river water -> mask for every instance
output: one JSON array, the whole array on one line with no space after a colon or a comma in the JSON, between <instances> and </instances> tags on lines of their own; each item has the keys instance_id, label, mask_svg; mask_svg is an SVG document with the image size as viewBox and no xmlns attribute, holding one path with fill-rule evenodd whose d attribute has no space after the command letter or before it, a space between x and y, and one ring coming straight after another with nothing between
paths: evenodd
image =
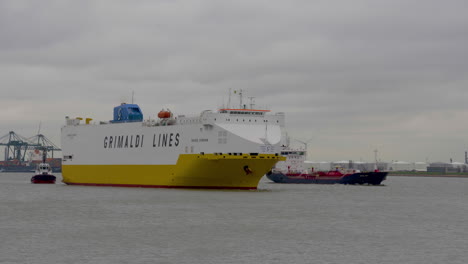
<instances>
[{"instance_id":1,"label":"river water","mask_svg":"<svg viewBox=\"0 0 468 264\"><path fill-rule=\"evenodd\" d=\"M263 177L257 191L197 190L68 186L58 181L55 185L30 185L30 174L0 173L0 263L32 263L36 264L65 263L264 263L427 263L468 263L468 178L389 177L382 186L369 186L276 184Z\"/></svg>"}]
</instances>

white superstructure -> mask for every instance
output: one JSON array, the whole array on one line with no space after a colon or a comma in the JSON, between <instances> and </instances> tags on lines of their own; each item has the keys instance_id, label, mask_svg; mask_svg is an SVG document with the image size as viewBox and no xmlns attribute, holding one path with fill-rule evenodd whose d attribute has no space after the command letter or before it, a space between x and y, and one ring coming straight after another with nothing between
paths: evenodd
<instances>
[{"instance_id":1,"label":"white superstructure","mask_svg":"<svg viewBox=\"0 0 468 264\"><path fill-rule=\"evenodd\" d=\"M285 133L285 117L284 113L269 114L265 111L246 109L222 109L218 112L203 112L200 116L192 117L179 116L169 125L164 125L164 119L158 120L146 120L142 122L109 123L101 124L82 124L79 119L68 119L66 126L62 128L62 150L64 157L63 164L86 164L90 165L107 164L175 164L179 154L210 153L279 153L284 142Z\"/></svg>"}]
</instances>

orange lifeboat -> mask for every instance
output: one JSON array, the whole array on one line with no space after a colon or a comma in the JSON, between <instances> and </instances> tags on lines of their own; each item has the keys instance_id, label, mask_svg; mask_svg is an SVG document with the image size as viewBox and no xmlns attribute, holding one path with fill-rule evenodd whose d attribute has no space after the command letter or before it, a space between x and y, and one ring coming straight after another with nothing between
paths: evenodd
<instances>
[{"instance_id":1,"label":"orange lifeboat","mask_svg":"<svg viewBox=\"0 0 468 264\"><path fill-rule=\"evenodd\" d=\"M170 118L171 116L171 112L169 111L161 110L158 114L158 118L164 119L165 118Z\"/></svg>"}]
</instances>

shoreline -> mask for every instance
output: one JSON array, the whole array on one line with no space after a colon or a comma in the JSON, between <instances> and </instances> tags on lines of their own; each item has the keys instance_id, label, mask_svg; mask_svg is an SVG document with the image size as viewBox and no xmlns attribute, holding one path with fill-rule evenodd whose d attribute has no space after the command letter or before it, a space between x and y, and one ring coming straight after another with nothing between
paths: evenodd
<instances>
[{"instance_id":1,"label":"shoreline","mask_svg":"<svg viewBox=\"0 0 468 264\"><path fill-rule=\"evenodd\" d=\"M468 174L466 175L445 174L392 174L390 173L386 176L405 177L431 177L450 178L468 178Z\"/></svg>"}]
</instances>

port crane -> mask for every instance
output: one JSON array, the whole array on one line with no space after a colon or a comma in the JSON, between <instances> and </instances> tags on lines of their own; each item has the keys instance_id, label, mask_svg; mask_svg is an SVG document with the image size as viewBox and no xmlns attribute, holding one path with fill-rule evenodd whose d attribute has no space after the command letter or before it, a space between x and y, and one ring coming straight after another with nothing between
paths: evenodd
<instances>
[{"instance_id":1,"label":"port crane","mask_svg":"<svg viewBox=\"0 0 468 264\"><path fill-rule=\"evenodd\" d=\"M5 161L9 160L13 160L24 161L25 159L26 153L32 143L28 141L28 139L18 134L11 130L7 135L0 137L0 146L5 146Z\"/></svg>"},{"instance_id":2,"label":"port crane","mask_svg":"<svg viewBox=\"0 0 468 264\"><path fill-rule=\"evenodd\" d=\"M53 152L62 150L59 148L43 135L39 134L30 138L27 138L18 134L11 130L9 133L1 137L0 138L0 146L4 146L5 156L4 161L12 160L16 160L20 162L24 162L28 150L34 150L38 149L47 152L51 152L53 159Z\"/></svg>"},{"instance_id":3,"label":"port crane","mask_svg":"<svg viewBox=\"0 0 468 264\"><path fill-rule=\"evenodd\" d=\"M33 142L35 147L35 149L37 149L41 150L45 152L51 152L51 158L54 158L54 151L61 151L61 149L55 145L55 144L42 134L38 134L30 138L28 138L28 141Z\"/></svg>"}]
</instances>

